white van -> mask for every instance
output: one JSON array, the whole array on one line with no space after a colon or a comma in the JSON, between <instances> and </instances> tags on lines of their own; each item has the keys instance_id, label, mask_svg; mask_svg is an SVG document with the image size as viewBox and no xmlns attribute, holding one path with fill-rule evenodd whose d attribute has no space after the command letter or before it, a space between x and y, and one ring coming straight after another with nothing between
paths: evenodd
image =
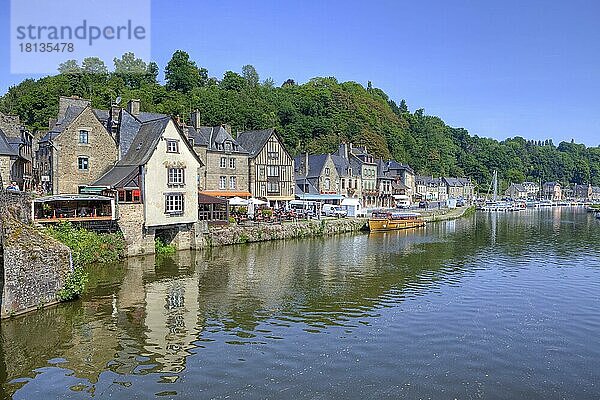
<instances>
[{"instance_id":1,"label":"white van","mask_svg":"<svg viewBox=\"0 0 600 400\"><path fill-rule=\"evenodd\" d=\"M406 209L410 208L411 204L410 196L406 195L394 195L395 202L396 204L396 208L405 209Z\"/></svg>"},{"instance_id":2,"label":"white van","mask_svg":"<svg viewBox=\"0 0 600 400\"><path fill-rule=\"evenodd\" d=\"M331 217L338 217L338 218L347 216L347 211L342 208L341 206L337 205L327 204L323 204L321 211L323 215Z\"/></svg>"},{"instance_id":3,"label":"white van","mask_svg":"<svg viewBox=\"0 0 600 400\"><path fill-rule=\"evenodd\" d=\"M359 200L354 198L347 198L341 201L341 205L347 212L347 217L366 217L367 213L365 208L363 208Z\"/></svg>"}]
</instances>

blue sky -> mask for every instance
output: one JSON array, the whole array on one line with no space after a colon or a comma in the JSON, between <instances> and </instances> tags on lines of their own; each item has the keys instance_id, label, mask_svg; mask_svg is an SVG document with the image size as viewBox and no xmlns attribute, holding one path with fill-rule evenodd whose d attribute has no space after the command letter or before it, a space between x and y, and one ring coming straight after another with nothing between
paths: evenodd
<instances>
[{"instance_id":1,"label":"blue sky","mask_svg":"<svg viewBox=\"0 0 600 400\"><path fill-rule=\"evenodd\" d=\"M335 76L341 81L353 80L365 85L370 80L396 100L406 99L410 109L424 108L427 114L438 115L450 125L464 127L473 134L501 139L518 135L533 139L572 140L596 146L600 144L600 25L600 2L590 1L409 1L276 1L272 0L240 1L177 1L152 1L152 57L162 68L176 49L186 50L199 65L207 68L212 76L221 76L225 70L241 71L242 65L253 64L263 78L271 77L278 83L290 78L302 83L315 76ZM8 51L8 2L3 0L0 9L3 21L0 36L0 61L0 93L27 76L9 74Z\"/></svg>"}]
</instances>

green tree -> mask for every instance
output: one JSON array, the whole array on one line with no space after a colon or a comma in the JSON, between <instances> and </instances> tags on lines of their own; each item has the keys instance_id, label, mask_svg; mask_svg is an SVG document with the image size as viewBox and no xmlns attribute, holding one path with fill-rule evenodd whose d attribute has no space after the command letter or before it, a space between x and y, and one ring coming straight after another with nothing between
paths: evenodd
<instances>
[{"instance_id":1,"label":"green tree","mask_svg":"<svg viewBox=\"0 0 600 400\"><path fill-rule=\"evenodd\" d=\"M178 49L173 55L171 59L166 66L165 71L166 86L167 90L179 91L185 93L189 93L192 89L201 85L203 78L200 71L193 60L190 60L189 55L187 52Z\"/></svg>"},{"instance_id":2,"label":"green tree","mask_svg":"<svg viewBox=\"0 0 600 400\"><path fill-rule=\"evenodd\" d=\"M97 57L88 57L83 59L82 66L82 70L84 73L95 74L108 74L108 70L103 60Z\"/></svg>"},{"instance_id":3,"label":"green tree","mask_svg":"<svg viewBox=\"0 0 600 400\"><path fill-rule=\"evenodd\" d=\"M82 72L82 70L78 63L78 61L74 59L70 59L62 63L58 66L58 72L61 74L78 74Z\"/></svg>"},{"instance_id":4,"label":"green tree","mask_svg":"<svg viewBox=\"0 0 600 400\"><path fill-rule=\"evenodd\" d=\"M259 75L254 66L250 65L246 65L242 67L242 75L246 81L248 86L253 87L254 87L258 86L259 82Z\"/></svg>"}]
</instances>

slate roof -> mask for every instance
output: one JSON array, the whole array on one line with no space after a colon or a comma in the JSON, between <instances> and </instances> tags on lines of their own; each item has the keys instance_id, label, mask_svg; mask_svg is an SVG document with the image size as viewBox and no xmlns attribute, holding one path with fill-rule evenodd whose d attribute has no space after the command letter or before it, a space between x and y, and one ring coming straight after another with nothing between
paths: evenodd
<instances>
[{"instance_id":1,"label":"slate roof","mask_svg":"<svg viewBox=\"0 0 600 400\"><path fill-rule=\"evenodd\" d=\"M319 177L328 158L329 154L320 154L316 155L309 155L308 159L309 168L308 173L305 175L309 178ZM305 155L300 155L294 158L295 172L297 172L303 164L305 160Z\"/></svg>"},{"instance_id":2,"label":"slate roof","mask_svg":"<svg viewBox=\"0 0 600 400\"><path fill-rule=\"evenodd\" d=\"M546 188L558 186L560 187L561 186L560 183L556 182L547 182L543 184L544 188Z\"/></svg>"},{"instance_id":3,"label":"slate roof","mask_svg":"<svg viewBox=\"0 0 600 400\"><path fill-rule=\"evenodd\" d=\"M398 162L394 160L390 160L388 161L387 162L387 169L391 171L392 170L406 170L414 174L414 170L407 164L403 164Z\"/></svg>"},{"instance_id":4,"label":"slate roof","mask_svg":"<svg viewBox=\"0 0 600 400\"><path fill-rule=\"evenodd\" d=\"M527 190L525 188L522 184L513 184L507 189L510 190L510 188L515 188L513 189L519 192L526 192Z\"/></svg>"},{"instance_id":5,"label":"slate roof","mask_svg":"<svg viewBox=\"0 0 600 400\"><path fill-rule=\"evenodd\" d=\"M105 126L108 121L109 117L109 112L108 110L104 110L94 109L92 110L98 120L104 124Z\"/></svg>"},{"instance_id":6,"label":"slate roof","mask_svg":"<svg viewBox=\"0 0 600 400\"><path fill-rule=\"evenodd\" d=\"M117 165L110 170L90 186L111 187L120 187L135 177L139 171L139 166L123 166Z\"/></svg>"},{"instance_id":7,"label":"slate roof","mask_svg":"<svg viewBox=\"0 0 600 400\"><path fill-rule=\"evenodd\" d=\"M430 176L416 176L414 181L418 184L422 184L428 186L439 186L441 179L439 178L434 178Z\"/></svg>"},{"instance_id":8,"label":"slate roof","mask_svg":"<svg viewBox=\"0 0 600 400\"><path fill-rule=\"evenodd\" d=\"M62 133L84 110L86 108L71 105L67 109L63 118L55 123L48 132L39 142L44 142L52 140Z\"/></svg>"},{"instance_id":9,"label":"slate roof","mask_svg":"<svg viewBox=\"0 0 600 400\"><path fill-rule=\"evenodd\" d=\"M270 129L249 131L243 132L239 134L236 139L239 145L241 146L246 150L247 150L251 158L255 157L263 148L271 136L271 135L275 133L275 129L271 128Z\"/></svg>"},{"instance_id":10,"label":"slate roof","mask_svg":"<svg viewBox=\"0 0 600 400\"><path fill-rule=\"evenodd\" d=\"M295 193L299 195L310 194L320 194L320 192L316 187L316 183L314 179L315 178L311 179L302 177L296 177L296 182ZM305 193L302 189L306 183L308 191L308 192Z\"/></svg>"},{"instance_id":11,"label":"slate roof","mask_svg":"<svg viewBox=\"0 0 600 400\"><path fill-rule=\"evenodd\" d=\"M470 178L457 178L460 183L464 186L472 186L473 184Z\"/></svg>"},{"instance_id":12,"label":"slate roof","mask_svg":"<svg viewBox=\"0 0 600 400\"><path fill-rule=\"evenodd\" d=\"M249 152L235 140L223 126L216 126L212 127L202 126L196 131L194 141L196 146L196 138L199 140L197 145L206 146L209 151L224 151L223 146L226 141L230 141L232 144L232 153L248 154Z\"/></svg>"},{"instance_id":13,"label":"slate roof","mask_svg":"<svg viewBox=\"0 0 600 400\"><path fill-rule=\"evenodd\" d=\"M203 133L202 132L204 128L210 129L212 127L201 127L200 126L198 130L191 126L186 126L188 138L189 138L193 139L194 145L195 146L206 146L208 145L207 136Z\"/></svg>"},{"instance_id":14,"label":"slate roof","mask_svg":"<svg viewBox=\"0 0 600 400\"><path fill-rule=\"evenodd\" d=\"M9 156L17 156L19 155L18 150L16 152L14 149L8 141L5 134L1 129L0 132L0 155Z\"/></svg>"},{"instance_id":15,"label":"slate roof","mask_svg":"<svg viewBox=\"0 0 600 400\"><path fill-rule=\"evenodd\" d=\"M143 165L147 163L155 149L166 127L170 120L170 117L163 117L162 119L154 120L141 124L137 134L131 143L131 145L128 150L118 164L119 165Z\"/></svg>"},{"instance_id":16,"label":"slate roof","mask_svg":"<svg viewBox=\"0 0 600 400\"><path fill-rule=\"evenodd\" d=\"M340 177L347 177L349 176L348 172L350 167L350 165L349 161L345 158L335 154L330 154L331 158ZM309 162L310 164L310 159Z\"/></svg>"},{"instance_id":17,"label":"slate roof","mask_svg":"<svg viewBox=\"0 0 600 400\"><path fill-rule=\"evenodd\" d=\"M443 179L446 184L451 187L462 187L463 185L458 178L444 177Z\"/></svg>"}]
</instances>

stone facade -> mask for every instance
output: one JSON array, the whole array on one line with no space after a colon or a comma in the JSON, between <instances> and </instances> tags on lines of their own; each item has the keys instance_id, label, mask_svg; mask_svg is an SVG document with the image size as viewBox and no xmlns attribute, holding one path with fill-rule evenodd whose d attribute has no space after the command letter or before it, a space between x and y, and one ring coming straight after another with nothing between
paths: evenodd
<instances>
[{"instance_id":1,"label":"stone facade","mask_svg":"<svg viewBox=\"0 0 600 400\"><path fill-rule=\"evenodd\" d=\"M13 163L13 161L10 156L6 156L0 155L0 178L2 179L2 183L3 187L6 187L11 181L11 171Z\"/></svg>"},{"instance_id":2,"label":"stone facade","mask_svg":"<svg viewBox=\"0 0 600 400\"><path fill-rule=\"evenodd\" d=\"M147 254L153 254L155 251L155 237L154 232L148 232L144 226L144 207L142 203L136 204L119 204L118 211L119 226L124 236L126 244L126 256L133 256Z\"/></svg>"},{"instance_id":3,"label":"stone facade","mask_svg":"<svg viewBox=\"0 0 600 400\"><path fill-rule=\"evenodd\" d=\"M70 251L67 247L29 225L31 221L31 199L28 195L2 192L0 198L2 206L0 210L0 223L2 230L2 244L0 248L0 257L3 273L4 284L2 290L1 317L7 317L32 310L45 305L57 303L56 293L63 287L67 277L73 270Z\"/></svg>"},{"instance_id":4,"label":"stone facade","mask_svg":"<svg viewBox=\"0 0 600 400\"><path fill-rule=\"evenodd\" d=\"M118 161L118 148L114 139L94 114L92 109L88 106L81 113L63 132L54 138L47 151L50 156L49 162L51 171L52 194L69 194L78 193L81 186L90 185L108 171ZM88 143L80 143L80 133L83 129L88 132ZM87 168L82 168L80 159L87 159Z\"/></svg>"},{"instance_id":5,"label":"stone facade","mask_svg":"<svg viewBox=\"0 0 600 400\"><path fill-rule=\"evenodd\" d=\"M233 153L229 154L211 151L207 151L204 159L200 157L207 167L203 168L205 172L203 179L204 185L200 190L227 191L243 191L247 192L249 188L248 159L247 155ZM222 158L224 158L225 167L222 166ZM225 177L224 186L222 184L222 177ZM231 184L232 177L234 180L234 185Z\"/></svg>"}]
</instances>

